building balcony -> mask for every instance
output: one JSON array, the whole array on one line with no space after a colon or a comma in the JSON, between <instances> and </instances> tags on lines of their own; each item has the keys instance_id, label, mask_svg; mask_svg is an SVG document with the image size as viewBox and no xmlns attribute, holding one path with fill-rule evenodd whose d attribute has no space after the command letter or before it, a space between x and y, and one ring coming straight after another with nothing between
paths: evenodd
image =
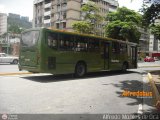
<instances>
[{"instance_id":1,"label":"building balcony","mask_svg":"<svg viewBox=\"0 0 160 120\"><path fill-rule=\"evenodd\" d=\"M119 3L118 5L118 1L115 1L111 0L113 1L109 0L108 2L110 5L118 7Z\"/></svg>"},{"instance_id":2,"label":"building balcony","mask_svg":"<svg viewBox=\"0 0 160 120\"><path fill-rule=\"evenodd\" d=\"M115 12L116 10L117 9L109 8L109 12Z\"/></svg>"},{"instance_id":3,"label":"building balcony","mask_svg":"<svg viewBox=\"0 0 160 120\"><path fill-rule=\"evenodd\" d=\"M51 16L51 11L46 11L48 12L44 12L44 16Z\"/></svg>"},{"instance_id":4,"label":"building balcony","mask_svg":"<svg viewBox=\"0 0 160 120\"><path fill-rule=\"evenodd\" d=\"M51 19L46 19L48 20L44 20L44 24L51 23Z\"/></svg>"},{"instance_id":5,"label":"building balcony","mask_svg":"<svg viewBox=\"0 0 160 120\"><path fill-rule=\"evenodd\" d=\"M44 8L50 8L51 7L51 3L48 3L44 5Z\"/></svg>"},{"instance_id":6,"label":"building balcony","mask_svg":"<svg viewBox=\"0 0 160 120\"><path fill-rule=\"evenodd\" d=\"M67 0L62 0L62 3L67 3Z\"/></svg>"},{"instance_id":7,"label":"building balcony","mask_svg":"<svg viewBox=\"0 0 160 120\"><path fill-rule=\"evenodd\" d=\"M34 0L34 4L37 4L44 1L45 0Z\"/></svg>"},{"instance_id":8,"label":"building balcony","mask_svg":"<svg viewBox=\"0 0 160 120\"><path fill-rule=\"evenodd\" d=\"M82 4L86 4L88 1L89 0L83 0Z\"/></svg>"}]
</instances>

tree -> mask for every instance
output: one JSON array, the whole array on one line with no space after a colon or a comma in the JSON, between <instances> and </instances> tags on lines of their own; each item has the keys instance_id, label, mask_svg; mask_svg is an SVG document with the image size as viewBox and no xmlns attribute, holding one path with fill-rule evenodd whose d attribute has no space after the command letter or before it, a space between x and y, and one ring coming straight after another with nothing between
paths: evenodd
<instances>
[{"instance_id":1,"label":"tree","mask_svg":"<svg viewBox=\"0 0 160 120\"><path fill-rule=\"evenodd\" d=\"M151 6L145 9L143 17L143 24L146 28L147 27L151 24L154 24L155 20L158 19L160 12L160 4L152 4Z\"/></svg>"},{"instance_id":2,"label":"tree","mask_svg":"<svg viewBox=\"0 0 160 120\"><path fill-rule=\"evenodd\" d=\"M83 33L90 34L92 33L92 26L90 22L84 21L77 21L72 25L74 30L75 30L75 32Z\"/></svg>"},{"instance_id":3,"label":"tree","mask_svg":"<svg viewBox=\"0 0 160 120\"><path fill-rule=\"evenodd\" d=\"M125 22L132 22L132 23L140 26L141 25L142 17L141 15L132 10L125 8L127 7L123 7L121 8L117 8L119 9L115 12L112 12L107 14L107 20L111 21L110 22L118 20Z\"/></svg>"},{"instance_id":4,"label":"tree","mask_svg":"<svg viewBox=\"0 0 160 120\"><path fill-rule=\"evenodd\" d=\"M83 5L81 9L82 13L83 13L82 17L83 17L85 21L87 21L91 23L97 24L101 22L103 19L103 17L97 13L99 13L99 8L94 4L96 3L90 1L88 2L86 3L88 4Z\"/></svg>"},{"instance_id":5,"label":"tree","mask_svg":"<svg viewBox=\"0 0 160 120\"><path fill-rule=\"evenodd\" d=\"M160 11L160 0L142 0L143 2L142 9L140 10L143 14L143 19L142 23L144 27L148 27L149 25L153 23L154 25L155 19L157 19L159 17ZM131 2L133 1L135 0L131 0Z\"/></svg>"},{"instance_id":6,"label":"tree","mask_svg":"<svg viewBox=\"0 0 160 120\"><path fill-rule=\"evenodd\" d=\"M151 28L151 33L155 35L156 38L160 40L160 24L158 25L152 25Z\"/></svg>"},{"instance_id":7,"label":"tree","mask_svg":"<svg viewBox=\"0 0 160 120\"><path fill-rule=\"evenodd\" d=\"M126 7L121 7L123 8L117 8L119 9L115 12L109 13L107 15L107 19L109 22L105 27L105 32L107 37L109 37L117 39L121 39L127 41L135 42L138 43L140 36L140 32L138 30L138 26L139 26L143 25L141 23L142 17L141 15L137 13L132 10L127 9Z\"/></svg>"},{"instance_id":8,"label":"tree","mask_svg":"<svg viewBox=\"0 0 160 120\"><path fill-rule=\"evenodd\" d=\"M8 29L8 32L19 34L24 30L17 25L15 24L12 25L10 25Z\"/></svg>"},{"instance_id":9,"label":"tree","mask_svg":"<svg viewBox=\"0 0 160 120\"><path fill-rule=\"evenodd\" d=\"M80 21L74 22L72 26L73 26L73 29L77 32L91 34L96 34L97 32L96 27L95 29L95 25L99 24L103 19L103 17L102 16L98 14L99 10L99 9L95 4L95 3L90 1L88 2L84 5L83 5L81 9L82 13L82 18L84 18Z\"/></svg>"}]
</instances>

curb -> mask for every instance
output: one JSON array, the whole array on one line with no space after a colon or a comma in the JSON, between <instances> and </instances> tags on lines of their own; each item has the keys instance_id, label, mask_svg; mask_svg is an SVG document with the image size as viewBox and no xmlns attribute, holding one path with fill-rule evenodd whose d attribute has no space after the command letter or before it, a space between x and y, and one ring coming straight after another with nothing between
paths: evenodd
<instances>
[{"instance_id":1,"label":"curb","mask_svg":"<svg viewBox=\"0 0 160 120\"><path fill-rule=\"evenodd\" d=\"M144 68L155 67L160 67L160 66L138 66L138 68Z\"/></svg>"},{"instance_id":2,"label":"curb","mask_svg":"<svg viewBox=\"0 0 160 120\"><path fill-rule=\"evenodd\" d=\"M34 74L30 72L14 72L12 73L0 73L0 76L4 76L13 75L17 75L30 74Z\"/></svg>"},{"instance_id":3,"label":"curb","mask_svg":"<svg viewBox=\"0 0 160 120\"><path fill-rule=\"evenodd\" d=\"M154 81L153 82L153 78L151 74L152 73L148 73L148 78L152 88L152 91L153 95L152 93L153 97L153 103L156 108L160 111L160 93L159 93Z\"/></svg>"}]
</instances>

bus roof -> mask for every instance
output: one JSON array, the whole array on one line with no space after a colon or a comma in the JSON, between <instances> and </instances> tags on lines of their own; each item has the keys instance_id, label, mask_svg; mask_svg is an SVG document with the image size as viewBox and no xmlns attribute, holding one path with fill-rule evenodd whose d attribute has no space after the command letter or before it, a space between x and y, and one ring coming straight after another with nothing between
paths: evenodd
<instances>
[{"instance_id":1,"label":"bus roof","mask_svg":"<svg viewBox=\"0 0 160 120\"><path fill-rule=\"evenodd\" d=\"M136 46L137 46L137 43L130 42L116 39L105 37L103 37L91 34L85 34L74 32L72 32L64 30L55 29L49 28L40 27L38 28L34 28L28 29L25 31L24 32L32 30L42 30L42 29L51 31L61 33L62 33L66 34L64 33L68 34L81 36L92 37L101 39L106 40L119 42L129 44Z\"/></svg>"}]
</instances>

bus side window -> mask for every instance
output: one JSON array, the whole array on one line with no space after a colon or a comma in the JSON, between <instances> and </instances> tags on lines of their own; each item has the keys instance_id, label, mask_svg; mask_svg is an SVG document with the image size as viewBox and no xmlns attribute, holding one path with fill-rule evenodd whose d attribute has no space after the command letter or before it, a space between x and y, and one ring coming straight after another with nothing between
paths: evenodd
<instances>
[{"instance_id":1,"label":"bus side window","mask_svg":"<svg viewBox=\"0 0 160 120\"><path fill-rule=\"evenodd\" d=\"M76 52L82 51L87 52L88 44L87 38L83 37L76 36L75 47L75 51L78 51Z\"/></svg>"},{"instance_id":2,"label":"bus side window","mask_svg":"<svg viewBox=\"0 0 160 120\"><path fill-rule=\"evenodd\" d=\"M127 52L127 48L126 44L122 43L120 45L120 52L121 54L125 54Z\"/></svg>"},{"instance_id":3,"label":"bus side window","mask_svg":"<svg viewBox=\"0 0 160 120\"><path fill-rule=\"evenodd\" d=\"M119 54L120 52L120 44L117 42L113 42L112 45L112 52L116 54Z\"/></svg>"},{"instance_id":4,"label":"bus side window","mask_svg":"<svg viewBox=\"0 0 160 120\"><path fill-rule=\"evenodd\" d=\"M47 37L48 45L48 46L52 48L56 48L57 46L57 39L56 35L52 34L54 33L49 33Z\"/></svg>"},{"instance_id":5,"label":"bus side window","mask_svg":"<svg viewBox=\"0 0 160 120\"><path fill-rule=\"evenodd\" d=\"M89 44L89 52L99 52L100 51L99 42L99 41L94 39L90 39Z\"/></svg>"},{"instance_id":6,"label":"bus side window","mask_svg":"<svg viewBox=\"0 0 160 120\"><path fill-rule=\"evenodd\" d=\"M73 51L74 49L74 37L70 35L64 34L63 33L60 37L60 41L59 39L60 43L60 46L59 44L60 50L65 51Z\"/></svg>"}]
</instances>

